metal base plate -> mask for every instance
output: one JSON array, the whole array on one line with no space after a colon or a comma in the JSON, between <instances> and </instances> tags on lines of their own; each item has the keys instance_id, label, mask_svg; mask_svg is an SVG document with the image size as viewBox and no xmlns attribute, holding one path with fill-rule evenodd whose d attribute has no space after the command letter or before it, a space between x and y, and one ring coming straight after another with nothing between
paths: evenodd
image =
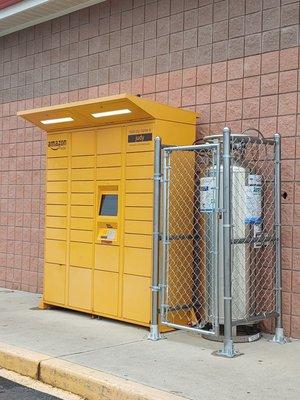
<instances>
[{"instance_id":1,"label":"metal base plate","mask_svg":"<svg viewBox=\"0 0 300 400\"><path fill-rule=\"evenodd\" d=\"M218 350L213 352L212 351L212 355L217 356L215 357L228 358L233 358L238 357L243 355L245 354L238 351L239 350L234 350L234 352L233 354L229 356L229 355L224 353L223 350Z\"/></svg>"}]
</instances>

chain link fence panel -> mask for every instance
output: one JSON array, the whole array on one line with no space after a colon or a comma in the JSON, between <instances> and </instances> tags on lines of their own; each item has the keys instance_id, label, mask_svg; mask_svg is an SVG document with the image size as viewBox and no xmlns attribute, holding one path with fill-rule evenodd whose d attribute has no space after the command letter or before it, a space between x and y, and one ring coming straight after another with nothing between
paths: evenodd
<instances>
[{"instance_id":1,"label":"chain link fence panel","mask_svg":"<svg viewBox=\"0 0 300 400\"><path fill-rule=\"evenodd\" d=\"M275 312L276 247L275 238L275 195L274 166L275 160L274 141L267 142L246 136L243 138L232 135L232 142L231 167L232 173L232 195L231 200L232 220L232 318L235 324L255 320L264 319Z\"/></svg>"}]
</instances>

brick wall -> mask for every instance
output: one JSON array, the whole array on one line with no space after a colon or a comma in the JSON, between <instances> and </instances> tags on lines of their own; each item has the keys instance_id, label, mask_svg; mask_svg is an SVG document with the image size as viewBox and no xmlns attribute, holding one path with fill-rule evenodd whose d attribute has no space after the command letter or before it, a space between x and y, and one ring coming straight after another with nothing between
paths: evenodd
<instances>
[{"instance_id":1,"label":"brick wall","mask_svg":"<svg viewBox=\"0 0 300 400\"><path fill-rule=\"evenodd\" d=\"M226 124L236 131L252 126L258 128L268 137L278 130L283 136L283 189L288 195L283 202L283 296L284 322L287 333L300 338L300 137L296 133L300 131L299 60L299 1L287 0L157 0L112 0L10 35L0 39L0 148L1 152L0 177L0 286L31 291L42 291L43 255L45 134L16 117L16 112L24 109L124 92L140 93L147 97L176 106L200 111L197 135L218 131Z\"/></svg>"}]
</instances>

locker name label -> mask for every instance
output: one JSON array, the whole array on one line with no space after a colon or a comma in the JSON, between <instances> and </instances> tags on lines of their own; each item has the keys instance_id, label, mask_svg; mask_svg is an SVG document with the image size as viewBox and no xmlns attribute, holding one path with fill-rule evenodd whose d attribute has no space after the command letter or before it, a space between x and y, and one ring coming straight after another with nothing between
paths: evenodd
<instances>
[{"instance_id":1,"label":"locker name label","mask_svg":"<svg viewBox=\"0 0 300 400\"><path fill-rule=\"evenodd\" d=\"M68 140L52 140L54 141L49 141L48 143L48 147L52 149L52 150L65 149L66 149L67 141Z\"/></svg>"},{"instance_id":2,"label":"locker name label","mask_svg":"<svg viewBox=\"0 0 300 400\"><path fill-rule=\"evenodd\" d=\"M128 135L128 143L136 143L147 142L152 141L152 133L148 133L150 132L147 133L131 134Z\"/></svg>"}]
</instances>

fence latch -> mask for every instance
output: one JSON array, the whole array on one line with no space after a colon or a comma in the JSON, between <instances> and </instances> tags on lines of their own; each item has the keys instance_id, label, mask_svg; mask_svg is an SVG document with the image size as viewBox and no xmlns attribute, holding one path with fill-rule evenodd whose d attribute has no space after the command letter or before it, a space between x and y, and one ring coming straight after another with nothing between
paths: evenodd
<instances>
[{"instance_id":1,"label":"fence latch","mask_svg":"<svg viewBox=\"0 0 300 400\"><path fill-rule=\"evenodd\" d=\"M161 291L166 285L158 284L159 285L154 285L150 286L152 290L152 291L157 292Z\"/></svg>"}]
</instances>

